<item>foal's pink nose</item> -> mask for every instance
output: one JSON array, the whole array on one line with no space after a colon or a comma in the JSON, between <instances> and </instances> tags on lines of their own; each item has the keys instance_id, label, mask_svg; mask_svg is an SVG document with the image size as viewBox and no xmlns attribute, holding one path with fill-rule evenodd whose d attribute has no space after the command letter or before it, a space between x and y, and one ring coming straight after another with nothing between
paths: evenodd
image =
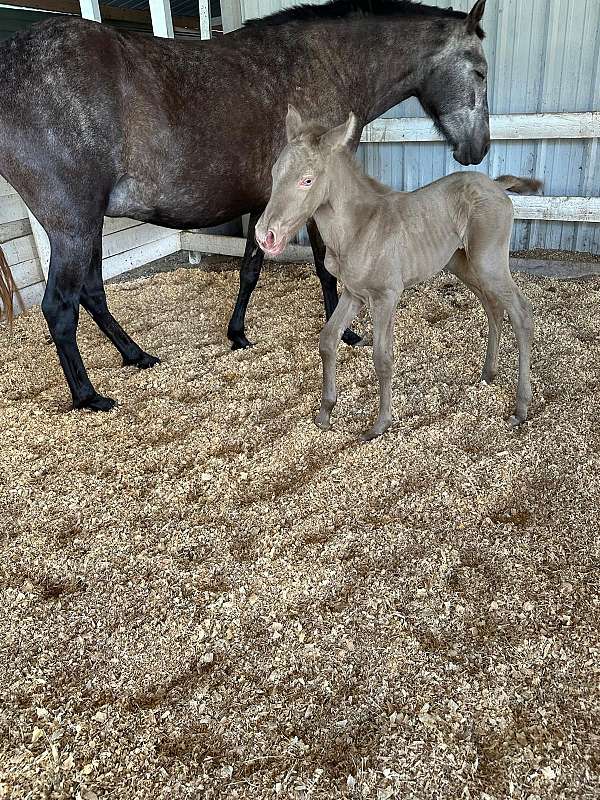
<instances>
[{"instance_id":1,"label":"foal's pink nose","mask_svg":"<svg viewBox=\"0 0 600 800\"><path fill-rule=\"evenodd\" d=\"M274 246L275 242L275 235L272 230L268 230L265 238L265 242L266 246L270 248Z\"/></svg>"}]
</instances>

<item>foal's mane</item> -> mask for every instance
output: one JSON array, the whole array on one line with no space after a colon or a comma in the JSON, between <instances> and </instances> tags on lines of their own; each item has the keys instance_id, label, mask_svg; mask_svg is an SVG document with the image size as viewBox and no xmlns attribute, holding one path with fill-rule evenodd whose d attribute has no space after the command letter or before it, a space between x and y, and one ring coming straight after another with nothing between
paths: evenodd
<instances>
[{"instance_id":1,"label":"foal's mane","mask_svg":"<svg viewBox=\"0 0 600 800\"><path fill-rule=\"evenodd\" d=\"M297 21L309 21L338 19L356 16L423 17L430 17L440 19L466 19L467 13L449 8L439 8L430 6L411 0L331 0L323 5L303 4L276 12L266 17L248 20L244 25L249 27L275 26ZM479 25L475 31L482 40L485 35L482 29Z\"/></svg>"}]
</instances>

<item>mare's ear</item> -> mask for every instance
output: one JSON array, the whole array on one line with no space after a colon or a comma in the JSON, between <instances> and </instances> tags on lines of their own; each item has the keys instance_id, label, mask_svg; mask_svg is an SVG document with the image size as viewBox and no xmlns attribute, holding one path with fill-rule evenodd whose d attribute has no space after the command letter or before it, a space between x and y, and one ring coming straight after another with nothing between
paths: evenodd
<instances>
[{"instance_id":1,"label":"mare's ear","mask_svg":"<svg viewBox=\"0 0 600 800\"><path fill-rule=\"evenodd\" d=\"M351 112L346 122L341 125L327 131L321 138L321 142L332 150L348 147L353 141L358 132L359 124L358 119L355 114Z\"/></svg>"},{"instance_id":2,"label":"mare's ear","mask_svg":"<svg viewBox=\"0 0 600 800\"><path fill-rule=\"evenodd\" d=\"M465 22L467 33L471 34L475 33L482 20L484 13L486 4L486 0L477 0L477 1L466 18Z\"/></svg>"},{"instance_id":3,"label":"mare's ear","mask_svg":"<svg viewBox=\"0 0 600 800\"><path fill-rule=\"evenodd\" d=\"M304 127L304 124L300 114L296 108L291 103L288 106L288 112L286 118L286 130L288 143L297 137L302 131Z\"/></svg>"}]
</instances>

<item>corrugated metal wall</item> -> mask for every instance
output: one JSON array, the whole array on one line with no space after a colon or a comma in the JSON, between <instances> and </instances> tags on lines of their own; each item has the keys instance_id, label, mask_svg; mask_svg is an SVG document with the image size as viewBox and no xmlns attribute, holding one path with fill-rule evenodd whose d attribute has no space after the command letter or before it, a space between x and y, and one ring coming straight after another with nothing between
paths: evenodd
<instances>
[{"instance_id":1,"label":"corrugated metal wall","mask_svg":"<svg viewBox=\"0 0 600 800\"><path fill-rule=\"evenodd\" d=\"M484 22L487 37L484 44L490 67L489 89L490 111L494 114L548 112L575 112L600 110L600 0L488 0ZM504 173L534 176L545 180L545 193L549 195L596 196L600 193L600 160L598 140L495 142L487 159L477 168L494 176ZM368 173L400 190L411 190L461 168L453 159L447 146L441 143L361 145L361 157ZM516 222L513 240L513 250L536 248L572 250L600 253L600 225L569 223ZM292 0L241 0L243 19L262 16L296 3ZM389 117L424 116L417 101L409 100L387 113ZM475 0L427 0L428 4L468 11Z\"/></svg>"}]
</instances>

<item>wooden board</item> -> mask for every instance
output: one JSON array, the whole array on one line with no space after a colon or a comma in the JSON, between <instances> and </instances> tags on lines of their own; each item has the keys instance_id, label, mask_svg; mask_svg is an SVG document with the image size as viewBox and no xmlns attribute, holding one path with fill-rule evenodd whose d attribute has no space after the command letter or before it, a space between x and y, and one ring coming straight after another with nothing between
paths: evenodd
<instances>
[{"instance_id":1,"label":"wooden board","mask_svg":"<svg viewBox=\"0 0 600 800\"><path fill-rule=\"evenodd\" d=\"M0 225L0 245L13 239L14 239L31 234L31 226L28 219L22 219Z\"/></svg>"},{"instance_id":2,"label":"wooden board","mask_svg":"<svg viewBox=\"0 0 600 800\"><path fill-rule=\"evenodd\" d=\"M512 114L490 116L490 132L492 140L580 139L600 137L600 112L574 113ZM437 131L429 118L416 117L414 118L389 118L379 119L366 126L361 141L365 143L423 142L443 141L441 134Z\"/></svg>"},{"instance_id":3,"label":"wooden board","mask_svg":"<svg viewBox=\"0 0 600 800\"><path fill-rule=\"evenodd\" d=\"M245 238L195 233L184 230L181 234L181 249L200 252L241 257L244 253L246 242ZM273 260L285 262L312 260L312 251L310 247L297 245L288 245L283 254Z\"/></svg>"},{"instance_id":4,"label":"wooden board","mask_svg":"<svg viewBox=\"0 0 600 800\"><path fill-rule=\"evenodd\" d=\"M0 225L11 222L27 218L28 215L26 206L18 195L15 194L3 197L0 201Z\"/></svg>"},{"instance_id":5,"label":"wooden board","mask_svg":"<svg viewBox=\"0 0 600 800\"><path fill-rule=\"evenodd\" d=\"M103 258L106 258L123 253L140 246L166 237L171 235L175 232L171 229L145 223L140 225L135 225L108 235L103 238Z\"/></svg>"},{"instance_id":6,"label":"wooden board","mask_svg":"<svg viewBox=\"0 0 600 800\"><path fill-rule=\"evenodd\" d=\"M515 208L515 218L529 220L568 221L574 221L592 223L600 223L600 197L547 197L529 196L523 197L511 195L511 199Z\"/></svg>"},{"instance_id":7,"label":"wooden board","mask_svg":"<svg viewBox=\"0 0 600 800\"><path fill-rule=\"evenodd\" d=\"M171 232L170 235L154 241L149 242L123 253L104 259L103 264L103 276L105 280L149 263L155 260L180 251L181 238L179 232Z\"/></svg>"},{"instance_id":8,"label":"wooden board","mask_svg":"<svg viewBox=\"0 0 600 800\"><path fill-rule=\"evenodd\" d=\"M40 264L38 259L32 259L20 263L10 268L17 288L21 289L37 283L44 280Z\"/></svg>"}]
</instances>

